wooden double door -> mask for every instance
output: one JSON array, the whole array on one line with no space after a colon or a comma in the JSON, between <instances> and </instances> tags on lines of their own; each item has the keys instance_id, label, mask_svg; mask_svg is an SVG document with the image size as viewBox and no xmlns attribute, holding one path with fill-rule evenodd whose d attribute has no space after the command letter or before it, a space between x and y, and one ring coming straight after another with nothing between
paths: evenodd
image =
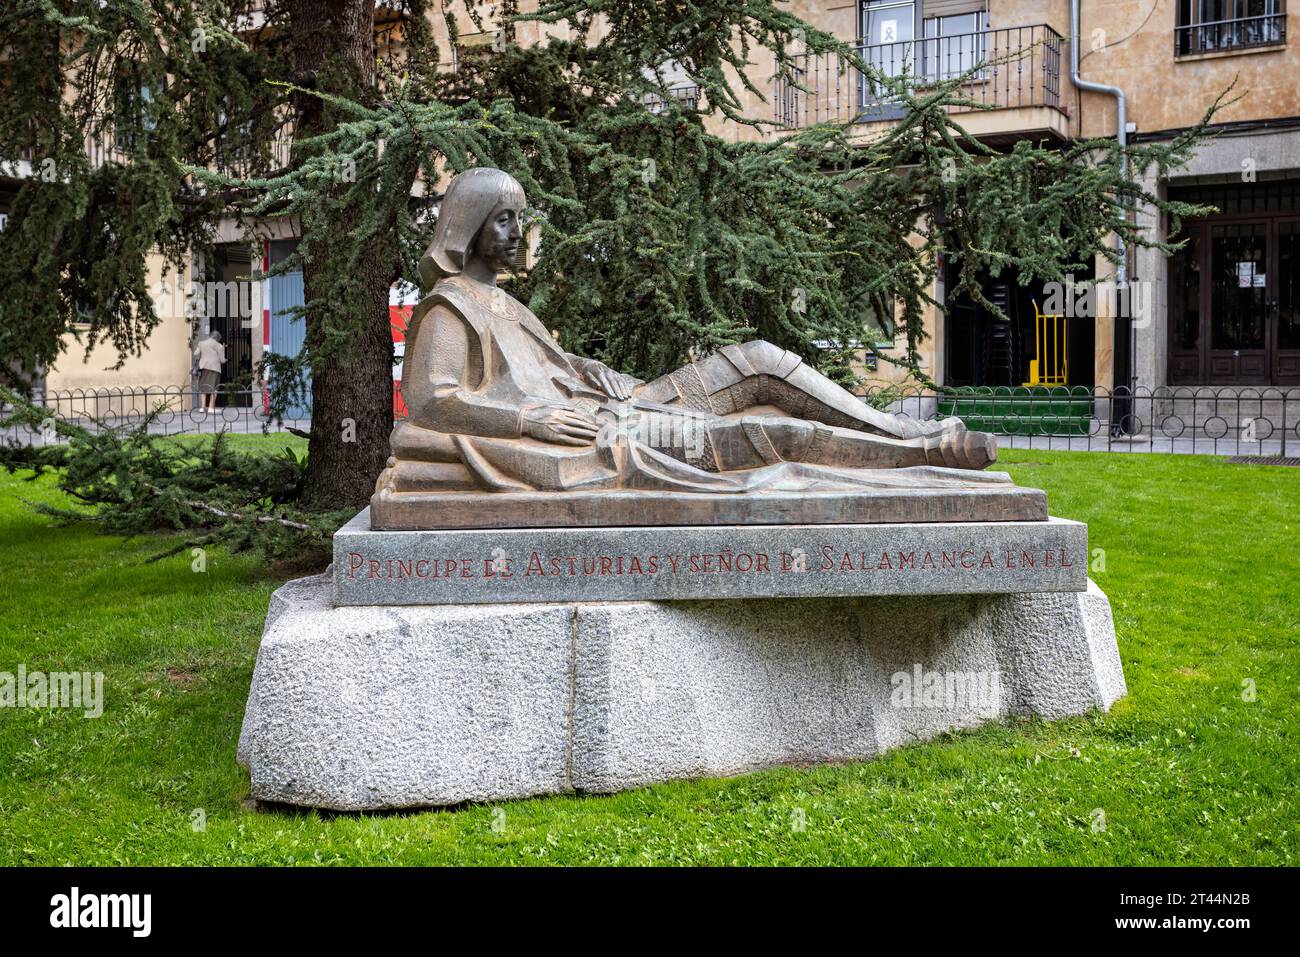
<instances>
[{"instance_id":1,"label":"wooden double door","mask_svg":"<svg viewBox=\"0 0 1300 957\"><path fill-rule=\"evenodd\" d=\"M1300 385L1300 214L1251 216L1221 216L1186 223L1181 234L1189 239L1185 247L1171 258L1169 273L1169 380L1173 384Z\"/></svg>"}]
</instances>

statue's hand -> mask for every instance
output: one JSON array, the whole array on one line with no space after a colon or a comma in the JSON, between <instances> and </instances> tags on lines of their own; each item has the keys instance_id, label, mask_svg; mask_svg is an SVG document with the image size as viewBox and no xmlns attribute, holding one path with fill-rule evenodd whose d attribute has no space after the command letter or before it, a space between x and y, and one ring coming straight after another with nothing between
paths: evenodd
<instances>
[{"instance_id":1,"label":"statue's hand","mask_svg":"<svg viewBox=\"0 0 1300 957\"><path fill-rule=\"evenodd\" d=\"M523 416L523 432L527 436L551 443L581 446L592 444L601 426L595 417L573 409L554 406L540 406L524 410Z\"/></svg>"},{"instance_id":2,"label":"statue's hand","mask_svg":"<svg viewBox=\"0 0 1300 957\"><path fill-rule=\"evenodd\" d=\"M633 390L643 381L631 376L617 372L602 364L593 363L589 368L585 377L588 383L612 398L618 400L626 400L631 398Z\"/></svg>"}]
</instances>

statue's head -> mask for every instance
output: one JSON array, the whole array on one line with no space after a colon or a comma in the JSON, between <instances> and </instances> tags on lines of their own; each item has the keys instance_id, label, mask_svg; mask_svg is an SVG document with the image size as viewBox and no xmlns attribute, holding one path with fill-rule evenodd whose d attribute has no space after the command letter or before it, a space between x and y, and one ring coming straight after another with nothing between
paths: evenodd
<instances>
[{"instance_id":1,"label":"statue's head","mask_svg":"<svg viewBox=\"0 0 1300 957\"><path fill-rule=\"evenodd\" d=\"M496 271L508 269L512 264L522 237L521 219L526 202L522 186L509 173L493 168L479 167L464 171L452 179L442 200L433 240L420 265L421 282L428 288L438 278L460 274L475 256Z\"/></svg>"}]
</instances>

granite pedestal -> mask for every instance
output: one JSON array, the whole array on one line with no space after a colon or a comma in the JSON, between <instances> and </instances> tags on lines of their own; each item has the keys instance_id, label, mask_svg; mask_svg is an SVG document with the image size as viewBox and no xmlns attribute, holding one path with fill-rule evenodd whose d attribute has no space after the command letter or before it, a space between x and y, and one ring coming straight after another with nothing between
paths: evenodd
<instances>
[{"instance_id":1,"label":"granite pedestal","mask_svg":"<svg viewBox=\"0 0 1300 957\"><path fill-rule=\"evenodd\" d=\"M1107 597L1086 578L1086 527L1070 522L867 526L750 528L743 533L765 535L765 550L735 529L568 529L465 532L369 532L363 517L339 533L334 573L288 583L273 595L238 748L257 800L342 810L420 807L574 792L609 792L676 778L732 774L774 765L858 760L956 728L1018 713L1054 718L1107 708L1126 692ZM535 549L551 576L524 575ZM410 563L410 577L388 577L389 561ZM677 572L664 572L668 555L680 555ZM647 573L649 555L661 556L656 574ZM769 555L765 573L755 570L759 553ZM743 571L735 563L738 552L751 555ZM729 552L729 567L720 571L717 556Z\"/></svg>"}]
</instances>

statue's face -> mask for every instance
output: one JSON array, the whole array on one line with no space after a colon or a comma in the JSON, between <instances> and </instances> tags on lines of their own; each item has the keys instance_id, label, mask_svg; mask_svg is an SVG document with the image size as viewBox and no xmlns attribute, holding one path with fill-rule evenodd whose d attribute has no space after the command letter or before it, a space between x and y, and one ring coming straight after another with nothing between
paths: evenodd
<instances>
[{"instance_id":1,"label":"statue's face","mask_svg":"<svg viewBox=\"0 0 1300 957\"><path fill-rule=\"evenodd\" d=\"M502 203L495 207L477 236L474 248L475 254L497 271L507 271L512 267L522 238L521 221L523 207Z\"/></svg>"}]
</instances>

